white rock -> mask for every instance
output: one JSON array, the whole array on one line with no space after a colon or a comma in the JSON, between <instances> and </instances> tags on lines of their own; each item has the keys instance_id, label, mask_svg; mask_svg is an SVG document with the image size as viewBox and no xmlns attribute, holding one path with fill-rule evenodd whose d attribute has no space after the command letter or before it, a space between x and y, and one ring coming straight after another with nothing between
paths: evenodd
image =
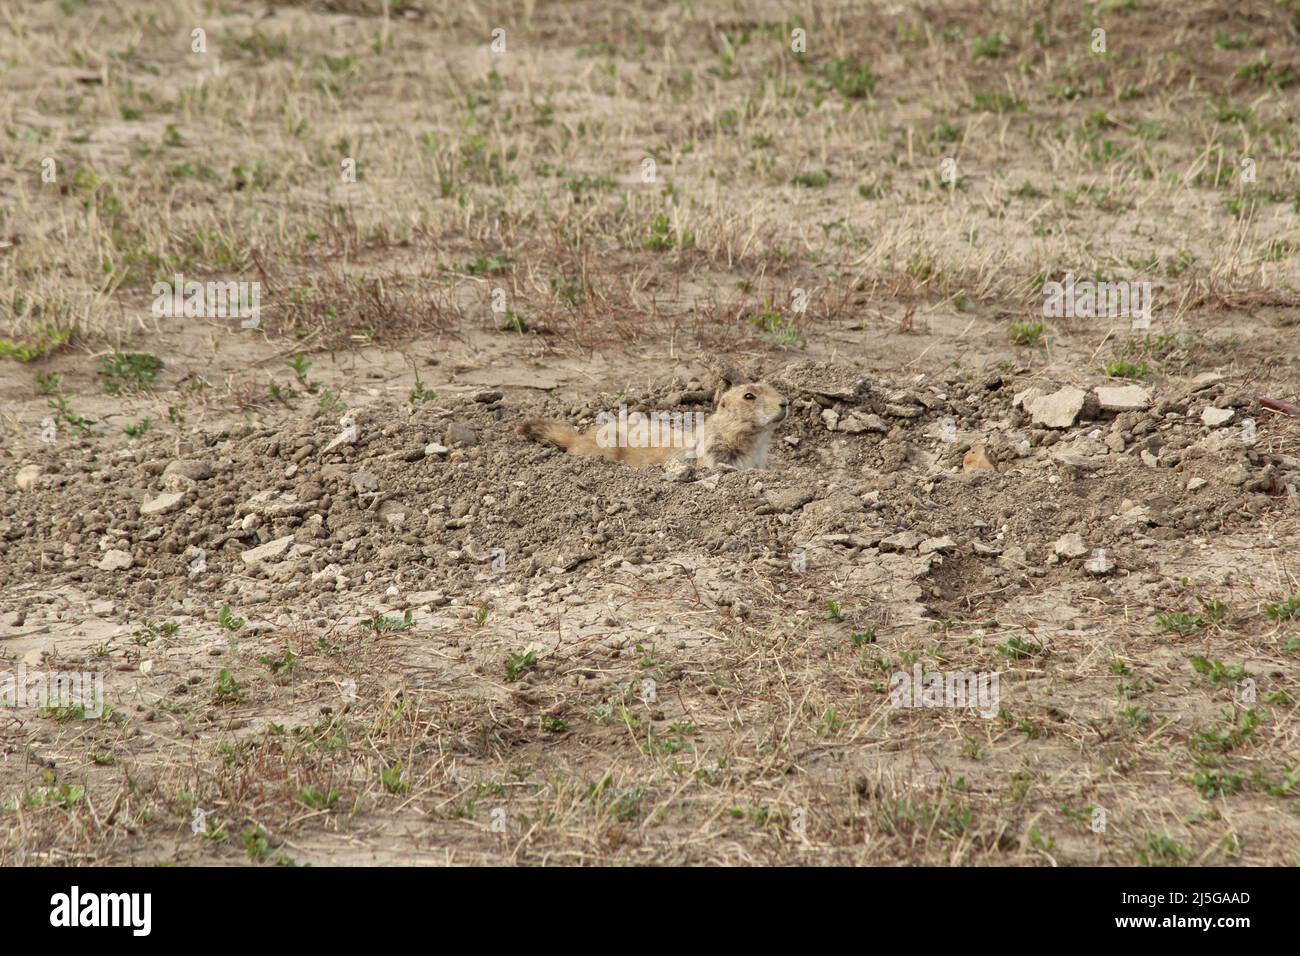
<instances>
[{"instance_id":1,"label":"white rock","mask_svg":"<svg viewBox=\"0 0 1300 956\"><path fill-rule=\"evenodd\" d=\"M1069 558L1081 557L1088 553L1088 548L1080 534L1074 533L1069 533L1060 537L1054 544L1054 553L1062 557Z\"/></svg>"},{"instance_id":2,"label":"white rock","mask_svg":"<svg viewBox=\"0 0 1300 956\"><path fill-rule=\"evenodd\" d=\"M1150 395L1146 389L1137 385L1128 385L1124 386L1099 386L1094 391L1101 410L1122 412L1146 409L1150 404Z\"/></svg>"},{"instance_id":3,"label":"white rock","mask_svg":"<svg viewBox=\"0 0 1300 956\"><path fill-rule=\"evenodd\" d=\"M1089 560L1084 565L1086 571L1091 574L1099 576L1103 576L1110 573L1114 568L1114 564L1107 557L1104 549L1097 549Z\"/></svg>"},{"instance_id":4,"label":"white rock","mask_svg":"<svg viewBox=\"0 0 1300 956\"><path fill-rule=\"evenodd\" d=\"M1025 408L1031 415L1035 423L1052 428L1067 428L1073 425L1081 412L1088 394L1080 389L1070 386L1066 386L1049 395L1044 395L1025 402Z\"/></svg>"},{"instance_id":5,"label":"white rock","mask_svg":"<svg viewBox=\"0 0 1300 956\"><path fill-rule=\"evenodd\" d=\"M839 420L839 414L833 409L823 409L821 413L821 418L825 425L828 431L835 431Z\"/></svg>"},{"instance_id":6,"label":"white rock","mask_svg":"<svg viewBox=\"0 0 1300 956\"><path fill-rule=\"evenodd\" d=\"M339 420L343 430L324 448L323 453L327 453L344 444L354 444L358 437L358 429L355 417L352 413L347 413Z\"/></svg>"},{"instance_id":7,"label":"white rock","mask_svg":"<svg viewBox=\"0 0 1300 956\"><path fill-rule=\"evenodd\" d=\"M125 570L133 567L133 558L130 553L116 549L109 549L103 556L98 566L99 570L110 571Z\"/></svg>"},{"instance_id":8,"label":"white rock","mask_svg":"<svg viewBox=\"0 0 1300 956\"><path fill-rule=\"evenodd\" d=\"M1044 392L1036 386L1032 386L1013 395L1012 408L1027 408L1027 404L1042 396Z\"/></svg>"},{"instance_id":9,"label":"white rock","mask_svg":"<svg viewBox=\"0 0 1300 956\"><path fill-rule=\"evenodd\" d=\"M179 508L185 499L185 494L181 492L169 492L161 494L154 498L145 501L140 508L140 515L146 515L166 514Z\"/></svg>"},{"instance_id":10,"label":"white rock","mask_svg":"<svg viewBox=\"0 0 1300 956\"><path fill-rule=\"evenodd\" d=\"M425 446L424 453L426 457L442 457L447 455L449 450L447 447L437 443L430 443Z\"/></svg>"},{"instance_id":11,"label":"white rock","mask_svg":"<svg viewBox=\"0 0 1300 956\"><path fill-rule=\"evenodd\" d=\"M247 564L252 565L262 562L276 559L284 555L294 540L293 535L288 535L242 552L241 557Z\"/></svg>"},{"instance_id":12,"label":"white rock","mask_svg":"<svg viewBox=\"0 0 1300 956\"><path fill-rule=\"evenodd\" d=\"M1186 487L1188 491L1195 491L1206 486L1209 482L1205 479L1197 477L1189 480L1189 481Z\"/></svg>"},{"instance_id":13,"label":"white rock","mask_svg":"<svg viewBox=\"0 0 1300 956\"><path fill-rule=\"evenodd\" d=\"M1231 421L1235 414L1234 409L1222 409L1211 406L1204 409L1201 416L1202 423L1210 427L1219 427Z\"/></svg>"}]
</instances>

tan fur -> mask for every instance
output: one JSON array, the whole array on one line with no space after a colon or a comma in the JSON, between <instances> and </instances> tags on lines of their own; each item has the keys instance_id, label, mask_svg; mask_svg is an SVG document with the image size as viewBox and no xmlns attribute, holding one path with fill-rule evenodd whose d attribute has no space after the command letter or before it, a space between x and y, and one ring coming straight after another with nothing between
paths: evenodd
<instances>
[{"instance_id":1,"label":"tan fur","mask_svg":"<svg viewBox=\"0 0 1300 956\"><path fill-rule=\"evenodd\" d=\"M773 432L788 415L788 402L767 383L755 382L732 387L721 395L715 413L706 420L701 435L674 432L671 440L650 446L647 437L651 429L644 423L631 423L617 429L618 443L598 441L603 427L597 426L581 434L566 424L535 418L525 421L519 428L520 434L537 441L554 445L570 454L618 461L637 467L661 464L673 458L695 459L705 467L745 469L764 468Z\"/></svg>"}]
</instances>

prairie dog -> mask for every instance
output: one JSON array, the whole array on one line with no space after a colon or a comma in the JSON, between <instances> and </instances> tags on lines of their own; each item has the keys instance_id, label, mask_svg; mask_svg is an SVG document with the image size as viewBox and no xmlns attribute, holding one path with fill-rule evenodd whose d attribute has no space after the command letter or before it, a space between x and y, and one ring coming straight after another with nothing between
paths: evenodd
<instances>
[{"instance_id":1,"label":"prairie dog","mask_svg":"<svg viewBox=\"0 0 1300 956\"><path fill-rule=\"evenodd\" d=\"M520 435L554 445L571 454L622 462L637 467L660 464L674 458L694 458L707 467L741 469L764 468L774 430L788 415L788 401L767 383L756 382L731 387L720 396L715 413L705 420L702 429L683 428L677 423L682 416L675 416L673 428L653 424L644 418L610 420L580 434L569 425L539 418L528 419L519 428Z\"/></svg>"}]
</instances>

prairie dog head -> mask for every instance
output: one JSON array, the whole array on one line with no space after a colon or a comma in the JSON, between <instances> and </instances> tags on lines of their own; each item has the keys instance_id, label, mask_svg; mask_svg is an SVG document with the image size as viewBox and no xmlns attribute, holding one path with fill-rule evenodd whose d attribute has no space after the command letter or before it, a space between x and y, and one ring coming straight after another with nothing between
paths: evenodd
<instances>
[{"instance_id":1,"label":"prairie dog head","mask_svg":"<svg viewBox=\"0 0 1300 956\"><path fill-rule=\"evenodd\" d=\"M788 400L769 385L762 382L754 382L734 386L723 393L717 404L717 412L732 420L742 422L754 428L765 428L773 426L784 420L788 414Z\"/></svg>"}]
</instances>

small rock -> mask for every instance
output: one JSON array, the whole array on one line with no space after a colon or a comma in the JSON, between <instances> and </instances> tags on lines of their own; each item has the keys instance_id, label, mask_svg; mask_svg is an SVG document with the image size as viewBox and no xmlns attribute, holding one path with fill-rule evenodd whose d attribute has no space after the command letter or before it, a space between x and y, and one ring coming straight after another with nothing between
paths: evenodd
<instances>
[{"instance_id":1,"label":"small rock","mask_svg":"<svg viewBox=\"0 0 1300 956\"><path fill-rule=\"evenodd\" d=\"M1208 485L1208 480L1197 477L1189 480L1186 487L1188 491L1196 491Z\"/></svg>"},{"instance_id":2,"label":"small rock","mask_svg":"<svg viewBox=\"0 0 1300 956\"><path fill-rule=\"evenodd\" d=\"M1080 534L1074 533L1069 533L1060 537L1055 543L1053 549L1056 555L1067 558L1078 558L1088 553L1088 549Z\"/></svg>"},{"instance_id":3,"label":"small rock","mask_svg":"<svg viewBox=\"0 0 1300 956\"><path fill-rule=\"evenodd\" d=\"M921 535L913 531L905 531L884 538L880 541L879 548L883 551L903 553L917 549L925 538Z\"/></svg>"},{"instance_id":4,"label":"small rock","mask_svg":"<svg viewBox=\"0 0 1300 956\"><path fill-rule=\"evenodd\" d=\"M374 473L367 471L360 471L352 476L352 483L353 487L358 494L370 493L378 490L379 484L379 479Z\"/></svg>"},{"instance_id":5,"label":"small rock","mask_svg":"<svg viewBox=\"0 0 1300 956\"><path fill-rule=\"evenodd\" d=\"M758 514L788 513L798 510L815 498L814 492L799 488L769 490L766 494L768 504L757 509Z\"/></svg>"},{"instance_id":6,"label":"small rock","mask_svg":"<svg viewBox=\"0 0 1300 956\"><path fill-rule=\"evenodd\" d=\"M1143 463L1149 467L1156 467L1158 463L1158 457L1147 449L1143 449L1140 454L1140 457Z\"/></svg>"},{"instance_id":7,"label":"small rock","mask_svg":"<svg viewBox=\"0 0 1300 956\"><path fill-rule=\"evenodd\" d=\"M251 565L276 559L285 554L294 541L294 535L288 535L242 552L241 557L247 565Z\"/></svg>"},{"instance_id":8,"label":"small rock","mask_svg":"<svg viewBox=\"0 0 1300 956\"><path fill-rule=\"evenodd\" d=\"M1120 412L1141 410L1147 408L1150 404L1150 397L1147 390L1137 385L1128 385L1124 386L1099 386L1094 390L1099 406L1102 410Z\"/></svg>"},{"instance_id":9,"label":"small rock","mask_svg":"<svg viewBox=\"0 0 1300 956\"><path fill-rule=\"evenodd\" d=\"M15 477L15 483L20 491L28 491L32 489L43 472L41 466L32 464L25 466L19 469Z\"/></svg>"},{"instance_id":10,"label":"small rock","mask_svg":"<svg viewBox=\"0 0 1300 956\"><path fill-rule=\"evenodd\" d=\"M1082 410L1087 398L1087 393L1080 389L1070 386L1066 386L1051 394L1041 396L1025 402L1025 408L1031 415L1035 423L1051 428L1061 429L1072 427Z\"/></svg>"},{"instance_id":11,"label":"small rock","mask_svg":"<svg viewBox=\"0 0 1300 956\"><path fill-rule=\"evenodd\" d=\"M943 554L950 553L956 550L957 546L957 542L949 536L940 536L942 537L928 538L921 542L919 546L919 553L922 555L933 553L939 553Z\"/></svg>"},{"instance_id":12,"label":"small rock","mask_svg":"<svg viewBox=\"0 0 1300 956\"><path fill-rule=\"evenodd\" d=\"M478 403L489 404L500 400L504 397L504 393L498 390L484 390L475 393L472 397L474 402Z\"/></svg>"},{"instance_id":13,"label":"small rock","mask_svg":"<svg viewBox=\"0 0 1300 956\"><path fill-rule=\"evenodd\" d=\"M446 446L436 443L430 443L424 447L424 455L427 457L445 457L449 450Z\"/></svg>"},{"instance_id":14,"label":"small rock","mask_svg":"<svg viewBox=\"0 0 1300 956\"><path fill-rule=\"evenodd\" d=\"M430 591L418 591L407 594L407 604L415 606L422 606L426 605L435 606L443 606L449 603L449 598L440 592Z\"/></svg>"},{"instance_id":15,"label":"small rock","mask_svg":"<svg viewBox=\"0 0 1300 956\"><path fill-rule=\"evenodd\" d=\"M323 450L323 453L327 453L344 444L355 444L359 433L355 415L350 412L340 418L342 430L336 437L329 442Z\"/></svg>"},{"instance_id":16,"label":"small rock","mask_svg":"<svg viewBox=\"0 0 1300 956\"><path fill-rule=\"evenodd\" d=\"M1212 428L1219 427L1230 422L1235 415L1234 409L1224 409L1211 406L1204 409L1200 418L1204 424Z\"/></svg>"},{"instance_id":17,"label":"small rock","mask_svg":"<svg viewBox=\"0 0 1300 956\"><path fill-rule=\"evenodd\" d=\"M107 550L98 565L99 569L105 571L114 571L130 569L133 565L133 556L128 552L116 549Z\"/></svg>"},{"instance_id":18,"label":"small rock","mask_svg":"<svg viewBox=\"0 0 1300 956\"><path fill-rule=\"evenodd\" d=\"M167 514L179 508L185 500L185 494L181 492L167 492L147 500L141 505L140 512L142 516Z\"/></svg>"},{"instance_id":19,"label":"small rock","mask_svg":"<svg viewBox=\"0 0 1300 956\"><path fill-rule=\"evenodd\" d=\"M835 431L839 420L839 415L834 409L826 408L821 413L821 418L828 431Z\"/></svg>"},{"instance_id":20,"label":"small rock","mask_svg":"<svg viewBox=\"0 0 1300 956\"><path fill-rule=\"evenodd\" d=\"M919 405L886 404L884 411L894 417L908 419L916 418L922 415L924 411L923 407Z\"/></svg>"},{"instance_id":21,"label":"small rock","mask_svg":"<svg viewBox=\"0 0 1300 956\"><path fill-rule=\"evenodd\" d=\"M1038 386L1032 386L1014 394L1012 402L1012 408L1023 408L1028 411L1030 404L1045 394Z\"/></svg>"},{"instance_id":22,"label":"small rock","mask_svg":"<svg viewBox=\"0 0 1300 956\"><path fill-rule=\"evenodd\" d=\"M667 460L664 464L663 471L665 479L671 482L688 482L694 477L694 463L684 458L676 457Z\"/></svg>"},{"instance_id":23,"label":"small rock","mask_svg":"<svg viewBox=\"0 0 1300 956\"><path fill-rule=\"evenodd\" d=\"M170 475L180 475L193 481L202 481L211 478L213 470L210 464L205 461L176 459L170 462L163 471L163 477Z\"/></svg>"},{"instance_id":24,"label":"small rock","mask_svg":"<svg viewBox=\"0 0 1300 956\"><path fill-rule=\"evenodd\" d=\"M1097 576L1103 576L1109 574L1114 568L1114 564L1107 557L1104 549L1097 549L1089 560L1084 565L1086 571L1090 574Z\"/></svg>"}]
</instances>

